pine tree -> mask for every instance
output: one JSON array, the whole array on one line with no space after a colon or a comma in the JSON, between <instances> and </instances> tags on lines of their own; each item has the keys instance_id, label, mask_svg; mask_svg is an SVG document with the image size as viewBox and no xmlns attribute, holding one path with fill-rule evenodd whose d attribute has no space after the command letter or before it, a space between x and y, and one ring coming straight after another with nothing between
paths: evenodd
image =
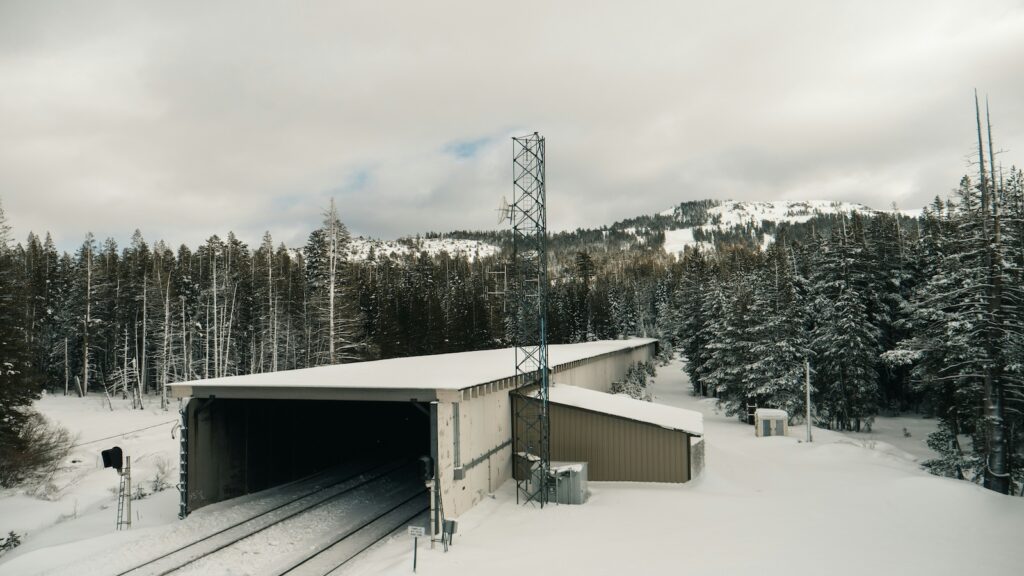
<instances>
[{"instance_id":1,"label":"pine tree","mask_svg":"<svg viewBox=\"0 0 1024 576\"><path fill-rule=\"evenodd\" d=\"M804 407L804 364L809 354L802 300L797 295L791 255L787 246L785 235L781 234L777 240L767 251L765 265L762 269L754 290L750 313L754 320L751 335L753 342L749 359L745 366L745 396L758 406L780 408L794 415Z\"/></svg>"},{"instance_id":2,"label":"pine tree","mask_svg":"<svg viewBox=\"0 0 1024 576\"><path fill-rule=\"evenodd\" d=\"M22 432L31 417L30 405L40 395L40 387L34 371L25 322L24 311L27 307L24 270L20 268L3 207L0 203L0 485L8 485L20 479L17 469L25 453L30 447Z\"/></svg>"},{"instance_id":3,"label":"pine tree","mask_svg":"<svg viewBox=\"0 0 1024 576\"><path fill-rule=\"evenodd\" d=\"M346 261L347 249L350 238L347 228L340 220L332 199L329 209L325 213L322 227L311 234L306 246L306 272L312 304L315 311L315 330L317 350L314 356L317 364L331 364L359 360L367 355L367 345L362 332L363 322L357 304L351 272Z\"/></svg>"},{"instance_id":4,"label":"pine tree","mask_svg":"<svg viewBox=\"0 0 1024 576\"><path fill-rule=\"evenodd\" d=\"M869 315L867 302L870 298L868 274L863 269L862 250L855 246L849 229L844 223L832 240L825 242L820 252L821 259L812 278L812 309L816 321L811 333L811 343L814 353L817 397L815 404L825 421L839 429L859 429L863 420L877 413L878 391L877 381L879 357L878 332Z\"/></svg>"}]
</instances>

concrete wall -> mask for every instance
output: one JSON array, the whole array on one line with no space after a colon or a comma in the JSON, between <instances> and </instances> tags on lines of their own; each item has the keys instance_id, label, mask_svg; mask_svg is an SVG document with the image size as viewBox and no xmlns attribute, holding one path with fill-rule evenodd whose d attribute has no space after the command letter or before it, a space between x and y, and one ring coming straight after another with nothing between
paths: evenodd
<instances>
[{"instance_id":1,"label":"concrete wall","mask_svg":"<svg viewBox=\"0 0 1024 576\"><path fill-rule=\"evenodd\" d=\"M458 517L509 479L511 472L511 412L509 404L509 392L514 384L512 378L462 391L439 391L438 412L438 463L442 502L445 516L451 518ZM454 420L455 404L458 404L458 426ZM458 431L458 463L456 463L456 427Z\"/></svg>"},{"instance_id":2,"label":"concrete wall","mask_svg":"<svg viewBox=\"0 0 1024 576\"><path fill-rule=\"evenodd\" d=\"M586 388L603 392L609 391L612 382L624 380L628 368L637 362L645 362L653 359L655 354L655 343L651 343L629 350L619 351L554 367L552 371L551 381Z\"/></svg>"}]
</instances>

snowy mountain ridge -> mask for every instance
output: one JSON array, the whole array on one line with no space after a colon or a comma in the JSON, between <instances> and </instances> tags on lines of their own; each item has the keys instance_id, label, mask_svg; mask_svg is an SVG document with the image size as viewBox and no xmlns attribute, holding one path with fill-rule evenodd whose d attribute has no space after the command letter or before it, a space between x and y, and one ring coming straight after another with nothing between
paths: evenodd
<instances>
[{"instance_id":1,"label":"snowy mountain ridge","mask_svg":"<svg viewBox=\"0 0 1024 576\"><path fill-rule=\"evenodd\" d=\"M873 215L887 211L876 210L862 204L838 201L816 200L772 201L737 201L729 200L707 209L708 223L705 228L712 227L723 229L750 224L759 225L764 221L779 223L787 222L792 223L806 222L817 215L847 214L853 212ZM679 205L659 213L662 216L675 216L679 209Z\"/></svg>"},{"instance_id":2,"label":"snowy mountain ridge","mask_svg":"<svg viewBox=\"0 0 1024 576\"><path fill-rule=\"evenodd\" d=\"M713 238L716 233L747 227L755 231L761 229L765 223L779 224L788 223L805 223L816 217L855 213L872 216L887 213L894 213L913 218L920 216L920 210L878 210L859 203L822 200L744 201L728 200L717 203L707 208L703 224L666 229L663 249L668 253L678 253L688 246L694 246L701 250L714 250L714 242L695 239L695 232L700 232L703 237ZM681 223L693 224L694 214L684 214L684 203L657 214L663 217L669 217ZM761 245L766 248L775 239L772 235L764 233Z\"/></svg>"},{"instance_id":3,"label":"snowy mountain ridge","mask_svg":"<svg viewBox=\"0 0 1024 576\"><path fill-rule=\"evenodd\" d=\"M706 199L683 202L662 212L634 217L594 229L577 231L562 235L562 248L572 251L592 249L593 237L587 234L597 234L599 244L624 250L634 247L650 246L656 249L661 242L659 234L664 233L663 249L668 254L680 253L686 246L695 246L702 250L713 251L717 244L733 242L741 235L746 243L766 247L774 241L774 226L781 224L804 224L816 218L856 212L869 216L892 212L914 218L920 216L920 210L877 210L860 203L821 200L743 201ZM493 232L461 233L424 238L410 236L390 241L359 236L352 238L348 250L349 260L363 261L382 256L401 258L425 252L432 257L444 252L454 256L466 256L473 260L498 255L501 250L501 234L508 230L498 230Z\"/></svg>"}]
</instances>

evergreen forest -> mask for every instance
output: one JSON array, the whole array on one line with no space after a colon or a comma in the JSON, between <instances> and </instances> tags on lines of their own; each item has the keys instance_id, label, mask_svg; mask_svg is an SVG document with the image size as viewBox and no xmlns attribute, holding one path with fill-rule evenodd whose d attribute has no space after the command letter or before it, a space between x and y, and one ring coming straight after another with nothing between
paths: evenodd
<instances>
[{"instance_id":1,"label":"evergreen forest","mask_svg":"<svg viewBox=\"0 0 1024 576\"><path fill-rule=\"evenodd\" d=\"M933 473L974 481L1006 494L1019 490L1024 472L1024 174L1016 168L998 172L990 166L977 180L965 176L949 199L936 198L917 219L890 212L821 215L803 223L770 226L775 242L761 247L765 226L717 235L715 247L666 255L659 240L670 221L699 223L711 201L682 203L672 216L641 217L600 229L558 233L550 241L549 342L562 343L640 336L658 338L663 356L680 354L695 394L717 398L726 411L744 420L752 406L782 408L798 421L804 412L805 376L809 376L814 424L836 430L869 430L874 417L912 411L939 419L940 427L928 442L942 456L925 464ZM475 258L447 254L370 255L365 261L345 258L350 236L333 202L303 247L276 245L268 232L258 246L249 246L230 233L191 247L147 242L137 230L127 247L88 235L74 253L58 252L49 234L32 234L16 244L0 208L0 442L8 454L26 440L18 435L32 415L25 409L43 390L70 395L105 394L131 398L137 406L167 405L166 385L173 382L368 360L509 346L510 304L501 296L510 247L507 233L457 232L447 237L484 239L502 247L499 255Z\"/></svg>"}]
</instances>

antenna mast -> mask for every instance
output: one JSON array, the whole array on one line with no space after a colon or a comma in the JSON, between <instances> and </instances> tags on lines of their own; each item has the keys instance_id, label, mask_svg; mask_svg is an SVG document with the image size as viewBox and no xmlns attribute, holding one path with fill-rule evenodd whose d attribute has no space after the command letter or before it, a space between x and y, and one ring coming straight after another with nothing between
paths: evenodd
<instances>
[{"instance_id":1,"label":"antenna mast","mask_svg":"<svg viewBox=\"0 0 1024 576\"><path fill-rule=\"evenodd\" d=\"M515 349L516 374L519 379L521 395L537 400L516 403L513 426L513 456L525 464L521 469L530 473L517 474L517 502L527 503L536 502L542 506L547 502L550 466L549 417L549 372L547 336L547 293L548 289L545 172L545 139L535 132L531 135L513 138L513 200L507 211L513 234L513 255L512 262L514 301L512 324Z\"/></svg>"}]
</instances>

